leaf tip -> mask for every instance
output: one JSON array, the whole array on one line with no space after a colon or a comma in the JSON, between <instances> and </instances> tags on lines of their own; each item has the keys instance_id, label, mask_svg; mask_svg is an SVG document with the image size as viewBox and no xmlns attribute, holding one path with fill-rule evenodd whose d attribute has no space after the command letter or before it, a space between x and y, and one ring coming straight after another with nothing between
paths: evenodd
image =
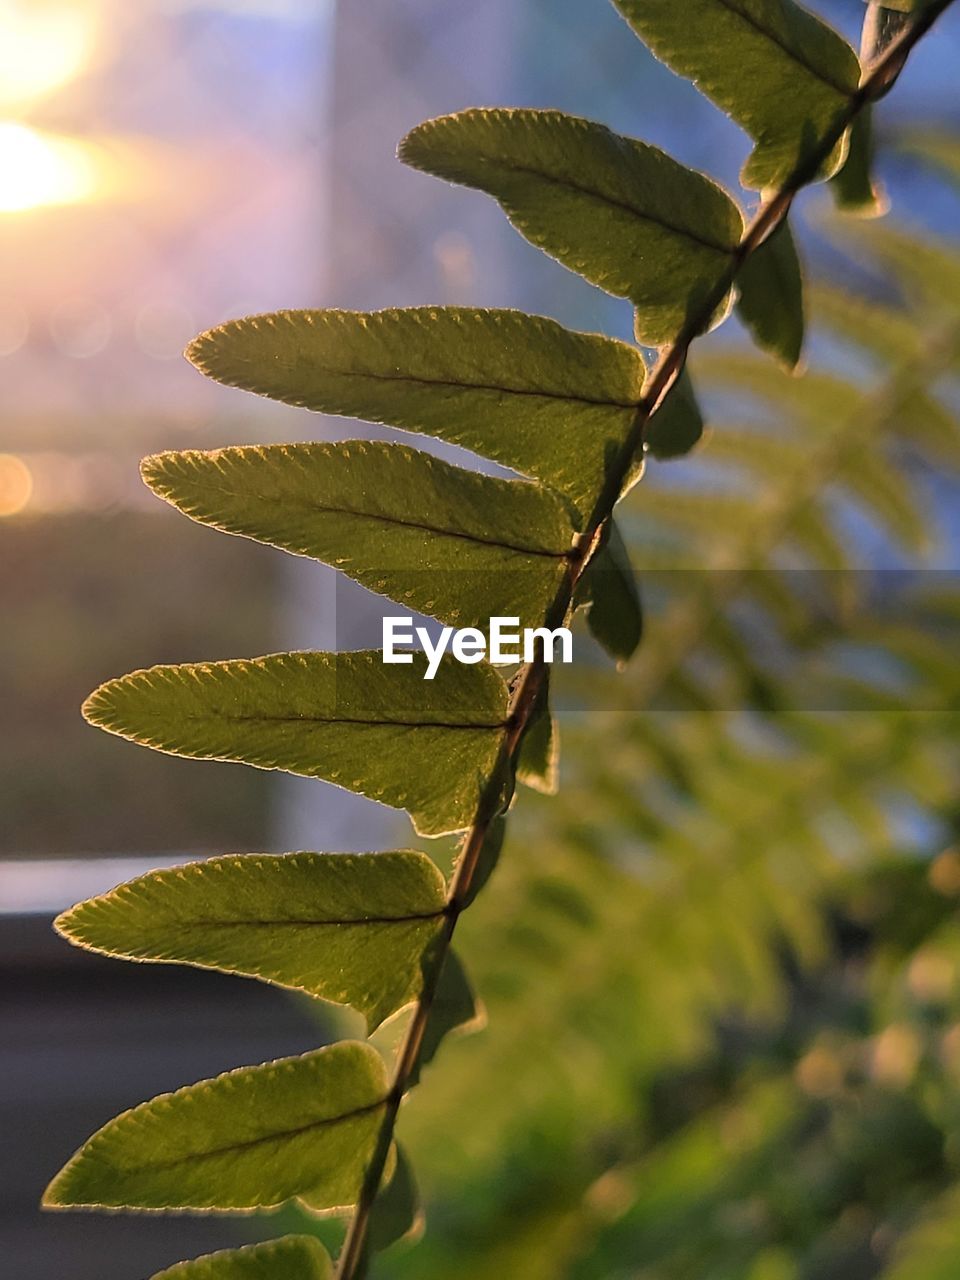
<instances>
[{"instance_id":1,"label":"leaf tip","mask_svg":"<svg viewBox=\"0 0 960 1280\"><path fill-rule=\"evenodd\" d=\"M101 685L86 697L80 706L81 714L84 720L95 727L103 727L103 722L109 699L108 691L115 682L111 681Z\"/></svg>"},{"instance_id":2,"label":"leaf tip","mask_svg":"<svg viewBox=\"0 0 960 1280\"><path fill-rule=\"evenodd\" d=\"M158 493L157 485L165 473L168 463L172 456L171 452L167 451L149 455L141 459L139 466L139 473L144 484L154 493Z\"/></svg>"},{"instance_id":3,"label":"leaf tip","mask_svg":"<svg viewBox=\"0 0 960 1280\"><path fill-rule=\"evenodd\" d=\"M208 357L214 346L216 329L210 329L203 332L191 340L184 349L183 354L184 358L200 372L206 376L210 376L210 370Z\"/></svg>"},{"instance_id":4,"label":"leaf tip","mask_svg":"<svg viewBox=\"0 0 960 1280\"><path fill-rule=\"evenodd\" d=\"M79 945L79 941L73 930L76 922L79 904L66 909L57 915L52 922L52 928L55 933L73 945Z\"/></svg>"},{"instance_id":5,"label":"leaf tip","mask_svg":"<svg viewBox=\"0 0 960 1280\"><path fill-rule=\"evenodd\" d=\"M94 1208L99 1207L76 1199L69 1191L69 1187L77 1156L73 1156L58 1172L51 1180L43 1192L40 1201L40 1206L44 1211L83 1208Z\"/></svg>"}]
</instances>

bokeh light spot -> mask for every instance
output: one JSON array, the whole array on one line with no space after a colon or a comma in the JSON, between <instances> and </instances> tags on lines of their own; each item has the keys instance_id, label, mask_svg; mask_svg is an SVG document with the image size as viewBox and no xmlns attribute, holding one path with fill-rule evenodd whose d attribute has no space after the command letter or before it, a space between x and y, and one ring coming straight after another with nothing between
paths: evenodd
<instances>
[{"instance_id":1,"label":"bokeh light spot","mask_svg":"<svg viewBox=\"0 0 960 1280\"><path fill-rule=\"evenodd\" d=\"M0 517L6 517L18 514L24 510L29 503L33 489L33 478L30 470L23 460L13 455L0 454Z\"/></svg>"},{"instance_id":2,"label":"bokeh light spot","mask_svg":"<svg viewBox=\"0 0 960 1280\"><path fill-rule=\"evenodd\" d=\"M81 299L71 299L63 302L55 310L50 321L50 328L55 344L63 354L76 359L87 359L97 355L108 345L112 331L112 323L107 312L98 302Z\"/></svg>"},{"instance_id":3,"label":"bokeh light spot","mask_svg":"<svg viewBox=\"0 0 960 1280\"><path fill-rule=\"evenodd\" d=\"M10 356L20 349L26 341L29 334L30 324L25 310L17 304L0 304L0 357Z\"/></svg>"}]
</instances>

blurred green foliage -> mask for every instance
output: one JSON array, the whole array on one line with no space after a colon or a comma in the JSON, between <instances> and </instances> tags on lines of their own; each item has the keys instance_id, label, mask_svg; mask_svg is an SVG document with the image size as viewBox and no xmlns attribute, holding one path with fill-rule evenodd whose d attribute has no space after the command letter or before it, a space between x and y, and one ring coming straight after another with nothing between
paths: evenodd
<instances>
[{"instance_id":1,"label":"blurred green foliage","mask_svg":"<svg viewBox=\"0 0 960 1280\"><path fill-rule=\"evenodd\" d=\"M692 365L711 423L702 446L681 467L654 468L619 510L647 606L645 642L625 674L615 675L598 655L595 668L557 681L564 755L559 799L526 799L514 817L503 859L459 942L490 1016L486 1031L467 1043L451 1043L400 1121L424 1189L431 1230L421 1243L387 1253L374 1274L394 1279L444 1277L454 1256L459 1277L592 1280L940 1280L960 1273L956 1180L960 1161L960 999L958 729L960 593L956 579L956 498L959 490L960 252L908 227L863 222L844 238L830 282L814 283L811 370L797 381L738 347L708 348ZM958 149L940 139L909 144L956 175Z\"/></svg>"}]
</instances>

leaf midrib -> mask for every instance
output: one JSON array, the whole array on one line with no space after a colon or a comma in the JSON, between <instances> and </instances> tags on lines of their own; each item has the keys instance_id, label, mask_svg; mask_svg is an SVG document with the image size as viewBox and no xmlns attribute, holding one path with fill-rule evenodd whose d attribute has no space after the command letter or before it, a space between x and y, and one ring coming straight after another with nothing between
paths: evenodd
<instances>
[{"instance_id":1,"label":"leaf midrib","mask_svg":"<svg viewBox=\"0 0 960 1280\"><path fill-rule=\"evenodd\" d=\"M682 227L640 210L628 202L582 185L569 178L562 179L528 166L495 157L490 163L509 172L536 178L550 185L568 189L596 202L616 208L634 217L716 253L731 257L736 251L737 245L722 244L704 237L686 227Z\"/></svg>"},{"instance_id":2,"label":"leaf midrib","mask_svg":"<svg viewBox=\"0 0 960 1280\"><path fill-rule=\"evenodd\" d=\"M227 928L271 928L276 926L323 927L376 924L398 924L439 919L446 913L442 904L436 910L412 913L396 916L372 916L323 919L311 918L263 919L253 918L241 920L224 920L201 918L176 921L186 927Z\"/></svg>"},{"instance_id":3,"label":"leaf midrib","mask_svg":"<svg viewBox=\"0 0 960 1280\"><path fill-rule=\"evenodd\" d=\"M205 715L186 713L181 718L198 721L207 721L213 719L230 722L243 723L249 721L272 723L313 724L345 724L363 727L394 727L418 729L429 728L438 728L454 730L481 730L485 731L505 729L509 726L509 720L488 723L431 721L405 721L380 718L375 720L349 717L288 716L260 714L244 715L233 715L224 712L212 711Z\"/></svg>"},{"instance_id":4,"label":"leaf midrib","mask_svg":"<svg viewBox=\"0 0 960 1280\"><path fill-rule=\"evenodd\" d=\"M716 0L720 5L775 45L793 62L804 69L813 77L838 94L845 100L850 100L853 96L854 90L837 82L799 54L797 50L791 47L773 31L766 27L754 17L740 8L735 0Z\"/></svg>"},{"instance_id":5,"label":"leaf midrib","mask_svg":"<svg viewBox=\"0 0 960 1280\"><path fill-rule=\"evenodd\" d=\"M429 387L445 387L463 391L476 390L502 394L562 401L596 407L637 411L641 401L622 401L604 397L593 397L580 393L512 387L493 383L473 382L442 378L433 378L397 373L382 374L372 371L337 370L323 367L322 372L332 377L355 378L386 382L412 383Z\"/></svg>"},{"instance_id":6,"label":"leaf midrib","mask_svg":"<svg viewBox=\"0 0 960 1280\"><path fill-rule=\"evenodd\" d=\"M322 514L346 516L382 523L390 527L406 528L442 537L469 542L518 554L556 560L563 560L569 557L569 549L554 551L521 545L484 536L445 528L414 520L407 520L400 517L315 502L306 497L298 497L293 499L302 509ZM210 489L227 497L255 499L266 504L283 505L286 511L285 499L260 493L252 494L240 492L211 483ZM190 514L198 515L202 509L198 504ZM370 573L380 572L376 570L364 570Z\"/></svg>"},{"instance_id":7,"label":"leaf midrib","mask_svg":"<svg viewBox=\"0 0 960 1280\"><path fill-rule=\"evenodd\" d=\"M131 1169L115 1166L122 1173L149 1171L167 1171L199 1161L251 1149L270 1143L290 1139L379 1110L386 1105L388 1094L375 1102L335 1116L323 1118L292 1129L280 1130L268 1135L185 1155L176 1159L164 1161L142 1161Z\"/></svg>"}]
</instances>

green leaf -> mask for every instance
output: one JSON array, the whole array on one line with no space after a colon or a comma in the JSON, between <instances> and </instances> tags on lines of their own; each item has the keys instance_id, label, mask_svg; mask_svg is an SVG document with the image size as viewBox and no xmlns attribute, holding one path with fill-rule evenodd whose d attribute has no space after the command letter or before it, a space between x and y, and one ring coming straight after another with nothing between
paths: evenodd
<instances>
[{"instance_id":1,"label":"green leaf","mask_svg":"<svg viewBox=\"0 0 960 1280\"><path fill-rule=\"evenodd\" d=\"M377 1196L370 1217L367 1241L369 1250L380 1252L401 1241L417 1237L423 1229L424 1216L418 1188L409 1159L402 1147L398 1147L393 1175Z\"/></svg>"},{"instance_id":2,"label":"green leaf","mask_svg":"<svg viewBox=\"0 0 960 1280\"><path fill-rule=\"evenodd\" d=\"M727 194L705 176L688 169L655 147L614 133L602 125L554 111L496 109L467 111L426 122L413 130L400 144L399 155L405 163L450 181L482 190L497 199L515 227L532 243L607 292L632 299L637 309L637 331L646 345L666 345L704 306L722 283L743 230L742 214ZM713 322L723 319L729 308L719 305Z\"/></svg>"},{"instance_id":3,"label":"green leaf","mask_svg":"<svg viewBox=\"0 0 960 1280\"><path fill-rule=\"evenodd\" d=\"M486 1011L477 998L457 953L451 949L446 955L437 988L434 996L417 1066L409 1081L411 1088L418 1083L422 1069L433 1061L442 1043L448 1036L470 1034L486 1026ZM389 1063L394 1061L402 1044L414 1013L413 1005L396 1013L371 1036L371 1041Z\"/></svg>"},{"instance_id":4,"label":"green leaf","mask_svg":"<svg viewBox=\"0 0 960 1280\"><path fill-rule=\"evenodd\" d=\"M866 217L878 217L886 212L888 204L883 187L873 179L874 146L873 135L872 109L868 107L862 110L849 130L849 150L846 160L831 180L832 189L837 206L844 211Z\"/></svg>"},{"instance_id":5,"label":"green leaf","mask_svg":"<svg viewBox=\"0 0 960 1280\"><path fill-rule=\"evenodd\" d=\"M585 576L591 600L586 615L590 631L620 667L624 666L639 646L643 629L643 612L635 575L626 546L618 527L611 521L608 538L587 569Z\"/></svg>"},{"instance_id":6,"label":"green leaf","mask_svg":"<svg viewBox=\"0 0 960 1280\"><path fill-rule=\"evenodd\" d=\"M471 1034L484 1028L487 1020L485 1008L477 997L457 952L451 950L447 954L424 1036L419 1065L420 1070L433 1061L442 1043L447 1037ZM414 1078L414 1084L419 1077L419 1069Z\"/></svg>"},{"instance_id":7,"label":"green leaf","mask_svg":"<svg viewBox=\"0 0 960 1280\"><path fill-rule=\"evenodd\" d=\"M543 794L554 795L558 791L559 755L559 727L550 709L548 688L545 682L541 691L529 726L522 740L517 761L517 777L520 782Z\"/></svg>"},{"instance_id":8,"label":"green leaf","mask_svg":"<svg viewBox=\"0 0 960 1280\"><path fill-rule=\"evenodd\" d=\"M470 906L485 887L496 869L500 858L505 840L507 828L506 818L500 815L490 825L485 836L472 880L470 890L464 901L464 909Z\"/></svg>"},{"instance_id":9,"label":"green leaf","mask_svg":"<svg viewBox=\"0 0 960 1280\"><path fill-rule=\"evenodd\" d=\"M270 655L259 659L153 667L107 682L90 696L82 710L92 724L153 749L193 758L228 760L322 779L388 805L408 810L420 834L437 835L469 826L485 781L494 769L507 719L508 692L504 681L489 664L467 665L445 657L432 681L425 681L426 656L412 652L410 665L385 665L379 650L335 654L306 652Z\"/></svg>"},{"instance_id":10,"label":"green leaf","mask_svg":"<svg viewBox=\"0 0 960 1280\"><path fill-rule=\"evenodd\" d=\"M742 173L743 184L759 189L781 185L820 145L846 111L859 83L861 65L853 49L829 26L790 0L613 0L619 10L655 55L675 72L695 82L697 88L731 116L757 144ZM845 146L841 141L834 146L821 175L828 178L844 160Z\"/></svg>"},{"instance_id":11,"label":"green leaf","mask_svg":"<svg viewBox=\"0 0 960 1280\"><path fill-rule=\"evenodd\" d=\"M554 321L513 311L447 307L358 313L332 310L292 311L234 321L199 336L186 353L202 372L219 381L312 410L358 418L433 436L466 448L537 479L569 497L583 518L590 514L610 467L634 420L646 374L641 355L625 343L566 330Z\"/></svg>"},{"instance_id":12,"label":"green leaf","mask_svg":"<svg viewBox=\"0 0 960 1280\"><path fill-rule=\"evenodd\" d=\"M233 1250L226 1250L175 1265L156 1274L151 1280L332 1280L334 1272L329 1255L319 1242L311 1236L289 1236L278 1240Z\"/></svg>"},{"instance_id":13,"label":"green leaf","mask_svg":"<svg viewBox=\"0 0 960 1280\"><path fill-rule=\"evenodd\" d=\"M494 478L459 468L406 446L380 442L352 441L333 444L313 443L166 453L145 459L141 471L150 489L194 520L331 564L369 589L457 627L487 627L491 616L520 617L522 627L539 626L559 588L572 542L572 524L562 499L535 484Z\"/></svg>"},{"instance_id":14,"label":"green leaf","mask_svg":"<svg viewBox=\"0 0 960 1280\"><path fill-rule=\"evenodd\" d=\"M685 367L668 393L646 425L645 440L649 453L660 461L686 455L702 439L704 424L690 376Z\"/></svg>"},{"instance_id":15,"label":"green leaf","mask_svg":"<svg viewBox=\"0 0 960 1280\"><path fill-rule=\"evenodd\" d=\"M295 1197L317 1211L346 1207L356 1201L367 1163L375 1145L390 1085L381 1056L367 1044L343 1041L319 1051L255 1067L242 1068L159 1097L133 1108L105 1125L76 1153L47 1189L43 1203L49 1207L208 1210L233 1211L275 1207Z\"/></svg>"},{"instance_id":16,"label":"green leaf","mask_svg":"<svg viewBox=\"0 0 960 1280\"><path fill-rule=\"evenodd\" d=\"M370 1030L420 993L422 960L443 927L446 882L431 860L422 853L324 854L306 852L286 855L234 855L152 872L64 912L54 925L72 943L100 953L140 961L184 963L252 976L354 1008L365 1015Z\"/></svg>"},{"instance_id":17,"label":"green leaf","mask_svg":"<svg viewBox=\"0 0 960 1280\"><path fill-rule=\"evenodd\" d=\"M785 221L744 263L738 275L739 297L736 311L759 345L776 356L792 371L799 363L804 341L805 325L802 269L795 244L788 222Z\"/></svg>"}]
</instances>

